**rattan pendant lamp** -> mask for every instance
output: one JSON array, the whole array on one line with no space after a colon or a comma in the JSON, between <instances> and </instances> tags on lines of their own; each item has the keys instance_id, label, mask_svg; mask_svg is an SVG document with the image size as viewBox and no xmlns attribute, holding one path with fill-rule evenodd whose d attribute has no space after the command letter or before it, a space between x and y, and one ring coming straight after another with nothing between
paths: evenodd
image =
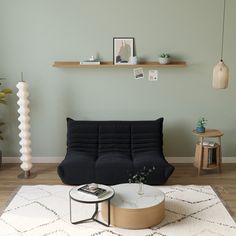
<instances>
[{"instance_id":1,"label":"rattan pendant lamp","mask_svg":"<svg viewBox=\"0 0 236 236\"><path fill-rule=\"evenodd\" d=\"M225 89L228 87L229 75L229 70L228 66L224 63L223 59L224 35L225 14L225 10L226 0L223 0L223 17L222 28L222 32L221 51L221 58L218 64L215 65L213 71L213 80L212 84L213 88L218 89Z\"/></svg>"}]
</instances>

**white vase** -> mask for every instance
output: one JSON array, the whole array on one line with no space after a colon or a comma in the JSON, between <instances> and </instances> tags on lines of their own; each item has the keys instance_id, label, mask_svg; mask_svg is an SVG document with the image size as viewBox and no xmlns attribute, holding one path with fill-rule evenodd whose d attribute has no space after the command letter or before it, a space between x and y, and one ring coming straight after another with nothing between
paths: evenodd
<instances>
[{"instance_id":1,"label":"white vase","mask_svg":"<svg viewBox=\"0 0 236 236\"><path fill-rule=\"evenodd\" d=\"M143 184L141 181L138 185L138 193L139 195L143 195L144 193L143 188Z\"/></svg>"},{"instance_id":2,"label":"white vase","mask_svg":"<svg viewBox=\"0 0 236 236\"><path fill-rule=\"evenodd\" d=\"M165 58L159 57L159 63L162 64L166 64L170 63L170 58L166 58L165 56Z\"/></svg>"},{"instance_id":3,"label":"white vase","mask_svg":"<svg viewBox=\"0 0 236 236\"><path fill-rule=\"evenodd\" d=\"M130 57L130 63L134 65L138 63L138 59L137 56L132 56L134 57Z\"/></svg>"}]
</instances>

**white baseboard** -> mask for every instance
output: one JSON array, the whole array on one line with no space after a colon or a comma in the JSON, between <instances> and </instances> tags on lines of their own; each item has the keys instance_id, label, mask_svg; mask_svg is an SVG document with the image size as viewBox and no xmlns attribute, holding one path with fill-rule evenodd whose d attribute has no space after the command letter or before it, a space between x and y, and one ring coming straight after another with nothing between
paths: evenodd
<instances>
[{"instance_id":1,"label":"white baseboard","mask_svg":"<svg viewBox=\"0 0 236 236\"><path fill-rule=\"evenodd\" d=\"M59 163L65 158L63 157L53 156L55 157L33 157L32 160L33 163ZM171 163L193 163L193 161L194 157L166 157L167 161ZM20 157L3 157L3 163L19 163L21 162L19 158ZM236 157L223 157L222 160L223 163L236 163Z\"/></svg>"}]
</instances>

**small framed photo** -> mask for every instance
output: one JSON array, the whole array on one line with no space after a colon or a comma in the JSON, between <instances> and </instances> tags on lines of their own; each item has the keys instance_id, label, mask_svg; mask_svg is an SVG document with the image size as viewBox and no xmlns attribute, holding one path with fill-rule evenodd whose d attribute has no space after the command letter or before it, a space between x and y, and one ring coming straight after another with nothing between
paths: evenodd
<instances>
[{"instance_id":1,"label":"small framed photo","mask_svg":"<svg viewBox=\"0 0 236 236\"><path fill-rule=\"evenodd\" d=\"M144 72L142 67L138 68L133 69L134 74L134 78L137 79L143 79L144 77Z\"/></svg>"},{"instance_id":2,"label":"small framed photo","mask_svg":"<svg viewBox=\"0 0 236 236\"><path fill-rule=\"evenodd\" d=\"M149 70L149 78L148 76L149 81L157 81L158 79L158 70Z\"/></svg>"},{"instance_id":3,"label":"small framed photo","mask_svg":"<svg viewBox=\"0 0 236 236\"><path fill-rule=\"evenodd\" d=\"M134 56L134 38L130 37L114 37L113 40L113 64L131 64L130 59L130 58Z\"/></svg>"}]
</instances>

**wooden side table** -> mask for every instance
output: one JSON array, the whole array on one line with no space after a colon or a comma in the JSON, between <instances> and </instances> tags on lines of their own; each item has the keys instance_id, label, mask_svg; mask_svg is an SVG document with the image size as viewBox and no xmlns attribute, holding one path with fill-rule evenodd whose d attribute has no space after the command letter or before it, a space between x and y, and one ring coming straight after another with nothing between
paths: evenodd
<instances>
[{"instance_id":1,"label":"wooden side table","mask_svg":"<svg viewBox=\"0 0 236 236\"><path fill-rule=\"evenodd\" d=\"M207 130L203 133L199 133L194 130L193 129L192 134L198 137L200 141L196 144L195 157L194 162L194 166L198 168L198 174L199 176L202 169L207 170L218 168L221 173L222 159L221 140L221 136L223 136L222 132L216 129L205 129ZM204 139L206 138L217 138L218 142L211 144L204 144Z\"/></svg>"}]
</instances>

